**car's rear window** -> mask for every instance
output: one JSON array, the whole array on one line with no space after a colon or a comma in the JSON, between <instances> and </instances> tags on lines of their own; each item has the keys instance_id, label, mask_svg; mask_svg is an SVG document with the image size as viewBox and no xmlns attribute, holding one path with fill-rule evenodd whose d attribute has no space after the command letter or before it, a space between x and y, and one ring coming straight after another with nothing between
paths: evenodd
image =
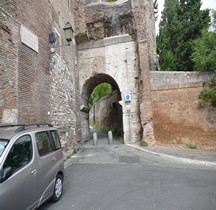
<instances>
[{"instance_id":1,"label":"car's rear window","mask_svg":"<svg viewBox=\"0 0 216 210\"><path fill-rule=\"evenodd\" d=\"M43 156L55 150L52 148L54 147L49 137L49 135L47 131L41 131L43 132L39 132L35 134L38 150L40 156Z\"/></svg>"},{"instance_id":2,"label":"car's rear window","mask_svg":"<svg viewBox=\"0 0 216 210\"><path fill-rule=\"evenodd\" d=\"M9 142L9 140L4 139L0 139L0 157L2 155L5 149Z\"/></svg>"},{"instance_id":3,"label":"car's rear window","mask_svg":"<svg viewBox=\"0 0 216 210\"><path fill-rule=\"evenodd\" d=\"M54 145L56 150L61 148L61 143L59 137L59 136L56 130L52 130L54 131L51 131L52 139L53 137Z\"/></svg>"}]
</instances>

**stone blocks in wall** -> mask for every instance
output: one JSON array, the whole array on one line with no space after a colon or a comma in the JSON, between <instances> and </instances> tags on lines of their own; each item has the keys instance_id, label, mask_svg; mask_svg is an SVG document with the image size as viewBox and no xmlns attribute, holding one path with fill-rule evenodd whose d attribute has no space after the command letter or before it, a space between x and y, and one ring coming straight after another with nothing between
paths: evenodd
<instances>
[{"instance_id":1,"label":"stone blocks in wall","mask_svg":"<svg viewBox=\"0 0 216 210\"><path fill-rule=\"evenodd\" d=\"M3 113L2 118L0 123L3 124L16 124L18 121L18 110L16 109L3 109Z\"/></svg>"},{"instance_id":2,"label":"stone blocks in wall","mask_svg":"<svg viewBox=\"0 0 216 210\"><path fill-rule=\"evenodd\" d=\"M71 67L57 54L53 54L51 62L51 76L52 74L50 85L50 117L52 124L56 125L60 129L61 133L62 143L66 151L71 149L74 146L78 140L76 137L76 133L72 130L76 128L76 121L77 117L76 110L76 103L75 80L75 76L73 71L71 71L72 67Z\"/></svg>"}]
</instances>

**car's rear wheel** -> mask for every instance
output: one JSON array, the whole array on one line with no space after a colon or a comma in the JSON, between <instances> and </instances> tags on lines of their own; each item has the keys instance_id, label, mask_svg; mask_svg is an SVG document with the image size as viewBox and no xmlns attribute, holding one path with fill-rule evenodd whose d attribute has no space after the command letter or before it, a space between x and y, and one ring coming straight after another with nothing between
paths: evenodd
<instances>
[{"instance_id":1,"label":"car's rear wheel","mask_svg":"<svg viewBox=\"0 0 216 210\"><path fill-rule=\"evenodd\" d=\"M62 175L58 174L56 177L55 185L54 187L53 194L51 198L52 201L55 202L59 201L62 195L63 191L63 179Z\"/></svg>"}]
</instances>

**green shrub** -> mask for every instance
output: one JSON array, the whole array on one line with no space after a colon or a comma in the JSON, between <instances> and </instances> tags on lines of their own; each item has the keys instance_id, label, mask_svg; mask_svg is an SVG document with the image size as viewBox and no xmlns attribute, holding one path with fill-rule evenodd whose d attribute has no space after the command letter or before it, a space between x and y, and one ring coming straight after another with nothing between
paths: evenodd
<instances>
[{"instance_id":1,"label":"green shrub","mask_svg":"<svg viewBox=\"0 0 216 210\"><path fill-rule=\"evenodd\" d=\"M146 141L142 140L139 142L139 145L142 147L147 147L148 145L148 143Z\"/></svg>"},{"instance_id":2,"label":"green shrub","mask_svg":"<svg viewBox=\"0 0 216 210\"><path fill-rule=\"evenodd\" d=\"M73 147L73 153L72 151L73 156L75 154L77 154L78 150L79 149L75 147L74 149Z\"/></svg>"},{"instance_id":3,"label":"green shrub","mask_svg":"<svg viewBox=\"0 0 216 210\"><path fill-rule=\"evenodd\" d=\"M106 132L110 131L109 130L109 128L107 128L97 123L96 123L92 125L91 126L95 129L99 131Z\"/></svg>"},{"instance_id":4,"label":"green shrub","mask_svg":"<svg viewBox=\"0 0 216 210\"><path fill-rule=\"evenodd\" d=\"M216 107L216 76L213 76L210 80L210 81L204 84L204 88L201 92L199 96L199 104L201 107L212 106Z\"/></svg>"},{"instance_id":5,"label":"green shrub","mask_svg":"<svg viewBox=\"0 0 216 210\"><path fill-rule=\"evenodd\" d=\"M124 144L124 139L120 139L120 143L123 144Z\"/></svg>"},{"instance_id":6,"label":"green shrub","mask_svg":"<svg viewBox=\"0 0 216 210\"><path fill-rule=\"evenodd\" d=\"M71 154L67 156L66 159L63 160L67 160L71 158Z\"/></svg>"},{"instance_id":7,"label":"green shrub","mask_svg":"<svg viewBox=\"0 0 216 210\"><path fill-rule=\"evenodd\" d=\"M112 131L113 135L114 136L121 136L121 131L117 128L116 128Z\"/></svg>"},{"instance_id":8,"label":"green shrub","mask_svg":"<svg viewBox=\"0 0 216 210\"><path fill-rule=\"evenodd\" d=\"M89 102L89 106L91 107L93 106L105 96L106 96L112 93L112 86L108 83L102 83L100 84L94 88L94 89L90 96Z\"/></svg>"},{"instance_id":9,"label":"green shrub","mask_svg":"<svg viewBox=\"0 0 216 210\"><path fill-rule=\"evenodd\" d=\"M163 68L164 68L163 70L167 71L171 71L173 70L175 65L174 62L175 62L174 60L174 56L172 52L171 51L167 51L169 52L164 53L163 58Z\"/></svg>"},{"instance_id":10,"label":"green shrub","mask_svg":"<svg viewBox=\"0 0 216 210\"><path fill-rule=\"evenodd\" d=\"M197 149L198 148L196 144L190 144L186 146L189 148L192 149Z\"/></svg>"}]
</instances>

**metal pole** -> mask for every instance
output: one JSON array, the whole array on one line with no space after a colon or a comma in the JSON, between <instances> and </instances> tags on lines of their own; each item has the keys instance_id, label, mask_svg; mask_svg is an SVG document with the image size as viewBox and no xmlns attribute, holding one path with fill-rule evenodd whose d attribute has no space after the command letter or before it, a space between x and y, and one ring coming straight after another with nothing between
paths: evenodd
<instances>
[{"instance_id":1,"label":"metal pole","mask_svg":"<svg viewBox=\"0 0 216 210\"><path fill-rule=\"evenodd\" d=\"M128 109L127 111L128 113L128 117L129 131L129 139L131 143L131 126L130 122L131 124L130 115L130 111L132 110Z\"/></svg>"},{"instance_id":2,"label":"metal pole","mask_svg":"<svg viewBox=\"0 0 216 210\"><path fill-rule=\"evenodd\" d=\"M96 123L95 114L95 104L93 107L93 119L94 125Z\"/></svg>"}]
</instances>

